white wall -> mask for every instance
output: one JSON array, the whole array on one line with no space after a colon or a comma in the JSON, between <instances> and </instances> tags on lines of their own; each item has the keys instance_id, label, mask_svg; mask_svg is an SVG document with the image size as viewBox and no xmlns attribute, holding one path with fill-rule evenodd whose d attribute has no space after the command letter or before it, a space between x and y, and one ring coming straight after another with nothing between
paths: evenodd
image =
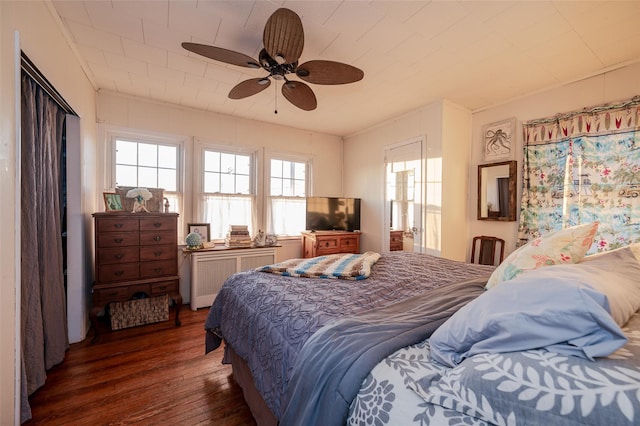
<instances>
[{"instance_id":1,"label":"white wall","mask_svg":"<svg viewBox=\"0 0 640 426\"><path fill-rule=\"evenodd\" d=\"M344 151L344 175L345 195L362 198L361 221L362 229L361 250L388 251L387 247L382 247L384 240L382 233L388 230L384 225L384 153L385 147L421 136L426 136L426 159L443 158L442 170L435 174L440 174L443 184L442 197L443 215L449 215L432 234L441 239L434 246L427 244L445 257L457 260L464 260L466 246L465 241L459 238L446 238L447 234L466 235L466 217L468 193L467 189L471 120L471 112L447 100L443 100L420 108L371 128L345 138ZM427 176L431 173L427 164Z\"/></svg>"},{"instance_id":2,"label":"white wall","mask_svg":"<svg viewBox=\"0 0 640 426\"><path fill-rule=\"evenodd\" d=\"M361 251L387 251L382 247L384 239L382 235L383 230L388 228L383 226L384 218L384 187L385 183L384 156L385 147L426 135L426 143L428 147L431 140L439 140L441 133L441 103L434 103L371 128L345 138L344 149L344 180L345 196L362 198L361 213L361 226L362 232L360 244Z\"/></svg>"},{"instance_id":3,"label":"white wall","mask_svg":"<svg viewBox=\"0 0 640 426\"><path fill-rule=\"evenodd\" d=\"M97 122L102 125L108 125L175 135L183 135L209 142L241 147L247 147L280 153L298 154L312 157L313 169L312 195L342 195L342 139L334 136L255 121L163 103L148 101L107 92L101 92L98 96L98 105ZM100 142L101 149L105 149L102 140Z\"/></svg>"},{"instance_id":4,"label":"white wall","mask_svg":"<svg viewBox=\"0 0 640 426\"><path fill-rule=\"evenodd\" d=\"M81 117L82 162L79 166L83 177L83 204L86 211L94 211L95 183L93 172L95 157L95 92L63 36L57 21L46 2L36 1L0 1L0 182L0 240L4 242L0 246L0 332L2 339L0 352L0 425L10 425L19 423L18 413L14 410L15 402L19 396L11 384L16 383L15 358L15 337L20 324L16 322L16 312L20 312L16 305L16 282L19 276L19 254L12 243L19 238L16 220L17 153L15 147L19 127L16 123L16 104L20 98L19 90L15 83L15 52L14 45L15 31L19 33L20 47ZM86 323L86 318L82 317L85 306L74 306L70 314L79 316L73 320ZM77 291L86 291L85 283L78 283ZM88 213L84 219L87 226L90 220Z\"/></svg>"},{"instance_id":5,"label":"white wall","mask_svg":"<svg viewBox=\"0 0 640 426\"><path fill-rule=\"evenodd\" d=\"M624 100L640 94L640 62L607 73L546 91L473 114L472 133L473 145L469 178L469 188L472 188L468 211L469 230L468 241L475 235L489 235L502 238L506 241L505 256L514 250L517 239L518 222L505 222L477 221L477 215L477 165L482 163L482 128L487 124L513 117L517 117L515 154L515 158L518 162L518 220L519 216L522 187L523 141L522 132L522 123L529 120L551 116L562 113L610 102Z\"/></svg>"},{"instance_id":6,"label":"white wall","mask_svg":"<svg viewBox=\"0 0 640 426\"><path fill-rule=\"evenodd\" d=\"M149 132L155 135L180 135L185 141L185 150L187 158L192 158L195 140L212 143L252 149L264 154L270 152L312 157L312 195L335 196L342 196L342 180L343 144L341 138L333 136L193 109L171 104L143 100L138 98L107 92L100 92L98 96L98 111L97 120L101 129L110 127L124 129L131 129L140 133ZM180 292L185 302L190 301L190 263L180 256ZM277 257L281 260L293 257L301 257L300 250L301 244L299 240L289 241L282 240ZM185 199L182 222L186 223L197 221L191 207L194 200ZM108 182L104 181L104 165L101 161L95 169L102 186L99 190L108 189ZM193 189L195 178L189 166L185 173L185 190ZM99 131L99 151L107 158L108 145L104 139L104 132Z\"/></svg>"}]
</instances>

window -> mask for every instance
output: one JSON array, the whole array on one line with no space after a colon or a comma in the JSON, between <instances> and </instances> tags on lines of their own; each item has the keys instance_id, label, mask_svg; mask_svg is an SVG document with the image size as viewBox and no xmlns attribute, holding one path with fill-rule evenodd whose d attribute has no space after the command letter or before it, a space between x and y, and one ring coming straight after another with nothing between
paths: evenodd
<instances>
[{"instance_id":1,"label":"window","mask_svg":"<svg viewBox=\"0 0 640 426\"><path fill-rule=\"evenodd\" d=\"M223 239L226 235L230 225L247 225L252 236L254 232L255 203L254 178L254 154L224 151L204 147L202 151L203 157L202 194L200 211L204 222L211 224L211 239Z\"/></svg>"},{"instance_id":2,"label":"window","mask_svg":"<svg viewBox=\"0 0 640 426\"><path fill-rule=\"evenodd\" d=\"M115 167L114 180L115 186L126 186L152 188L164 188L164 196L170 201L170 211L180 211L181 192L179 186L179 144L156 143L151 140L142 141L130 138L114 136L115 156Z\"/></svg>"},{"instance_id":3,"label":"window","mask_svg":"<svg viewBox=\"0 0 640 426\"><path fill-rule=\"evenodd\" d=\"M305 220L307 184L307 162L275 158L270 158L269 167L269 194L267 204L267 229L269 233L274 233L281 236L292 235L297 235L305 229Z\"/></svg>"}]
</instances>

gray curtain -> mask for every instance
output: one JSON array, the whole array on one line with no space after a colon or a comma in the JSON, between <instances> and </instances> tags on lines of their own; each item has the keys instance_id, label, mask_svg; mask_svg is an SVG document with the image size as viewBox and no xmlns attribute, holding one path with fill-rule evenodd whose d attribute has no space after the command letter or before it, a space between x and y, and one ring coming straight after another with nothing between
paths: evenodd
<instances>
[{"instance_id":1,"label":"gray curtain","mask_svg":"<svg viewBox=\"0 0 640 426\"><path fill-rule=\"evenodd\" d=\"M61 200L61 166L65 111L33 80L23 72L22 78L21 175L21 275L22 398L22 422L32 417L27 397L44 384L46 377L46 370L63 361L68 345L66 310L66 299L63 269L62 230L61 223L63 204Z\"/></svg>"}]
</instances>

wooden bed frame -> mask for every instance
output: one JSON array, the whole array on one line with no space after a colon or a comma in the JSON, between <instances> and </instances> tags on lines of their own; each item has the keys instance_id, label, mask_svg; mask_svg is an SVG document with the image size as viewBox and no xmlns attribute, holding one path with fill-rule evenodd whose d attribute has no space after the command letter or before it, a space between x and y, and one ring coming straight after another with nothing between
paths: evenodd
<instances>
[{"instance_id":1,"label":"wooden bed frame","mask_svg":"<svg viewBox=\"0 0 640 426\"><path fill-rule=\"evenodd\" d=\"M258 426L277 426L278 422L276 417L269 408L255 386L253 377L246 361L235 352L232 347L225 343L225 354L222 362L232 365L233 376L235 380L243 390L244 398Z\"/></svg>"}]
</instances>

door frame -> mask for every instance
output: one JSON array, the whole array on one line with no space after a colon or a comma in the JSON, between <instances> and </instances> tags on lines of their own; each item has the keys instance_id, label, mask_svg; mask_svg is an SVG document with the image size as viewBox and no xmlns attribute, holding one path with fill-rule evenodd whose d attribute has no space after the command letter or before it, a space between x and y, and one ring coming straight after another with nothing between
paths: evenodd
<instances>
[{"instance_id":1,"label":"door frame","mask_svg":"<svg viewBox=\"0 0 640 426\"><path fill-rule=\"evenodd\" d=\"M415 193L420 196L416 200L420 214L419 225L414 227L418 229L414 236L414 251L424 253L426 249L425 235L426 217L426 206L425 202L426 198L426 162L425 158L426 152L426 135L421 135L384 146L384 160L382 169L383 177L383 209L382 236L381 241L382 243L381 252L390 252L390 231L389 227L390 219L390 201L387 196L387 159L390 151L414 144L420 143L420 178L421 184L415 188Z\"/></svg>"}]
</instances>

